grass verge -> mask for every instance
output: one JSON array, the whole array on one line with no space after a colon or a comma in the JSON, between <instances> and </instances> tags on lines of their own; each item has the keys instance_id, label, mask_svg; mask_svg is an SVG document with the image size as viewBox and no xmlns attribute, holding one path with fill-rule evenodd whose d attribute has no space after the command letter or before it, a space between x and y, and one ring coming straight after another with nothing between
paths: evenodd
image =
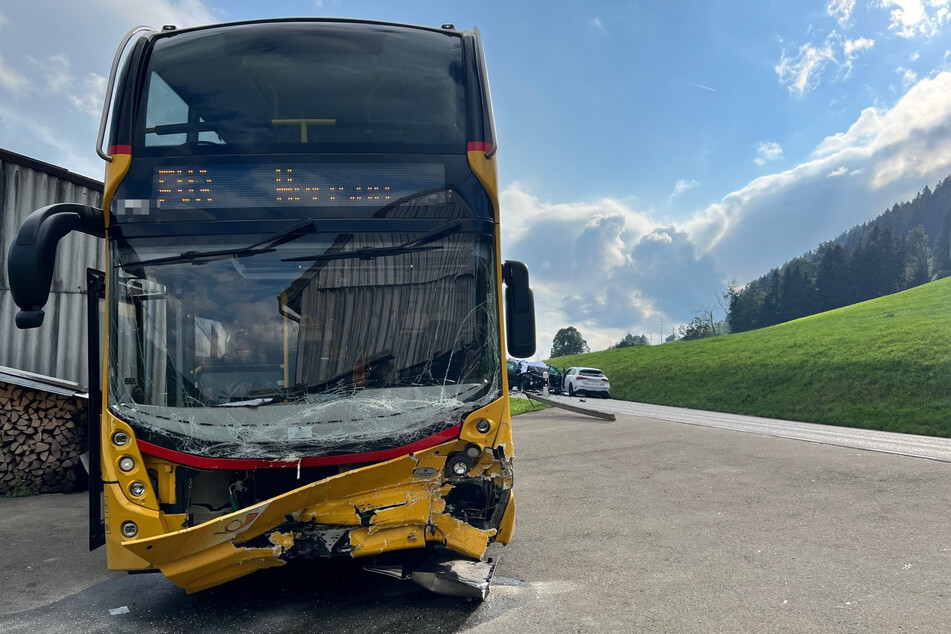
<instances>
[{"instance_id":1,"label":"grass verge","mask_svg":"<svg viewBox=\"0 0 951 634\"><path fill-rule=\"evenodd\" d=\"M529 399L518 397L510 397L510 409L511 417L530 412L539 411L549 408L551 406L535 401L529 402Z\"/></svg>"}]
</instances>

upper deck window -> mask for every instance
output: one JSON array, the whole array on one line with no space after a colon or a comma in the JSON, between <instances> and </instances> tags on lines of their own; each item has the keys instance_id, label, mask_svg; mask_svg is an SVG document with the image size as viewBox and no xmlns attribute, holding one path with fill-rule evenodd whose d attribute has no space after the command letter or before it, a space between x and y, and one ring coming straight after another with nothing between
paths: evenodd
<instances>
[{"instance_id":1,"label":"upper deck window","mask_svg":"<svg viewBox=\"0 0 951 634\"><path fill-rule=\"evenodd\" d=\"M231 26L178 34L157 39L150 57L136 136L137 155L186 155L211 153L332 152L385 152L464 153L466 149L465 96L461 38L452 34L387 25L323 22L279 22Z\"/></svg>"}]
</instances>

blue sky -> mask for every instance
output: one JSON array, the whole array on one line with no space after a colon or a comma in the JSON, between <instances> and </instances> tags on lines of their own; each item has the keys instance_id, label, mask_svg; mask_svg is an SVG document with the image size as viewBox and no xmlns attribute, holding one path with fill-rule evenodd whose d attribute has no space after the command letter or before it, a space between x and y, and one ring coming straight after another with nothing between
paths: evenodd
<instances>
[{"instance_id":1,"label":"blue sky","mask_svg":"<svg viewBox=\"0 0 951 634\"><path fill-rule=\"evenodd\" d=\"M504 257L524 260L531 268L538 306L540 354L545 357L556 329L575 324L596 350L618 340L628 331L658 339L661 319L666 334L700 307L712 307L729 278L748 281L951 173L951 8L948 0L871 0L656 2L354 2L340 1L88 0L82 3L36 0L0 5L0 146L98 178L102 169L93 149L105 74L120 36L136 23L185 25L273 16L348 16L433 25L480 26L485 43L499 135Z\"/></svg>"}]
</instances>

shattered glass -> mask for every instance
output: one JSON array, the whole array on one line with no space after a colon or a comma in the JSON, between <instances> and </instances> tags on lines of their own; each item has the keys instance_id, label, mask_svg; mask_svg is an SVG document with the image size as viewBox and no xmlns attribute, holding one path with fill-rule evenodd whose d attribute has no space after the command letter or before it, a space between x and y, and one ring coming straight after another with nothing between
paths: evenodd
<instances>
[{"instance_id":1,"label":"shattered glass","mask_svg":"<svg viewBox=\"0 0 951 634\"><path fill-rule=\"evenodd\" d=\"M385 449L406 445L459 423L470 412L501 397L499 324L492 237L456 232L428 242L426 248L400 249L424 233L323 233L301 235L271 249L226 257L148 262L185 253L240 248L268 237L248 234L117 240L113 252L110 395L112 413L129 422L143 440L198 456L284 460Z\"/></svg>"}]
</instances>

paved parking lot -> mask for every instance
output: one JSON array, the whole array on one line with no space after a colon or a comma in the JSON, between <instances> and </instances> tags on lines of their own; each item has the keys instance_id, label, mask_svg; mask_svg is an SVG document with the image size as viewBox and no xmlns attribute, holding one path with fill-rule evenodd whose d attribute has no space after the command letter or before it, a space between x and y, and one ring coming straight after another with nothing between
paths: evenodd
<instances>
[{"instance_id":1,"label":"paved parking lot","mask_svg":"<svg viewBox=\"0 0 951 634\"><path fill-rule=\"evenodd\" d=\"M353 562L301 562L259 573L219 588L188 597L159 575L129 575L105 572L104 553L85 551L85 496L79 495L0 500L0 632L48 632L313 631L366 632L553 632L646 631L667 632L948 631L948 583L951 578L951 464L619 414L617 422L605 422L556 409L516 418L518 526L515 541L502 551L490 599L482 605L429 594L416 586L362 572Z\"/></svg>"}]
</instances>

